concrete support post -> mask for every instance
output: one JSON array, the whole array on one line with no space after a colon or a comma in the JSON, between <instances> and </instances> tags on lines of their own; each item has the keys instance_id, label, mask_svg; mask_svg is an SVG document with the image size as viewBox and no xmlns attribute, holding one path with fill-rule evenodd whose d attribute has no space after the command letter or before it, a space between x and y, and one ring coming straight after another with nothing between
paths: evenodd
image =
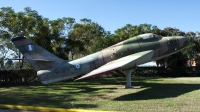
<instances>
[{"instance_id":1,"label":"concrete support post","mask_svg":"<svg viewBox=\"0 0 200 112\"><path fill-rule=\"evenodd\" d=\"M129 71L126 71L126 87L124 88L132 88L131 80L132 82L131 77L131 70L127 70Z\"/></svg>"},{"instance_id":2,"label":"concrete support post","mask_svg":"<svg viewBox=\"0 0 200 112\"><path fill-rule=\"evenodd\" d=\"M132 88L132 83L131 85L132 79L131 78L131 74L133 70L127 70L122 72L126 75L126 88L125 86L126 89L131 88Z\"/></svg>"}]
</instances>

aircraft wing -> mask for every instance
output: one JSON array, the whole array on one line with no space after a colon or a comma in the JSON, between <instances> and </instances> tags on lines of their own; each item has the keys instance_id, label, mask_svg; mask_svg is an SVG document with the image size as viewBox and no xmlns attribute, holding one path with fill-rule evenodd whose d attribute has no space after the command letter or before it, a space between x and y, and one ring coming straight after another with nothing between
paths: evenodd
<instances>
[{"instance_id":1,"label":"aircraft wing","mask_svg":"<svg viewBox=\"0 0 200 112\"><path fill-rule=\"evenodd\" d=\"M153 57L153 53L154 51L152 50L148 50L150 51L145 51L141 52L126 56L127 57L123 57L119 59L112 61L98 68L83 76L75 80L78 80L87 78L100 75L104 73L108 72L118 69L122 68L121 69L123 70L128 69L132 69L136 68L137 65L140 64L151 61L152 55Z\"/></svg>"}]
</instances>

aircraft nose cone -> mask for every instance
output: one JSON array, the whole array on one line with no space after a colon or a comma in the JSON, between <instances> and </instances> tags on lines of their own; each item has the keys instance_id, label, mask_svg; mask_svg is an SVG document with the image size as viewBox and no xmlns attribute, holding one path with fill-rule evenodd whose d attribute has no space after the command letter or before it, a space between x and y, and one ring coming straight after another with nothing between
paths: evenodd
<instances>
[{"instance_id":1,"label":"aircraft nose cone","mask_svg":"<svg viewBox=\"0 0 200 112\"><path fill-rule=\"evenodd\" d=\"M182 36L180 36L179 39L181 44L179 45L182 47L186 47L189 43L188 39L186 37Z\"/></svg>"}]
</instances>

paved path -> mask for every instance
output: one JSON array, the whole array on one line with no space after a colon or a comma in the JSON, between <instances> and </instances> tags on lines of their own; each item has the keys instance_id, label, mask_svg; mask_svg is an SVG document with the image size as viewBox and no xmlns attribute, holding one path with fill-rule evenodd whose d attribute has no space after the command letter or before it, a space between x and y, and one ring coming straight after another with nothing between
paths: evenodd
<instances>
[{"instance_id":1,"label":"paved path","mask_svg":"<svg viewBox=\"0 0 200 112\"><path fill-rule=\"evenodd\" d=\"M95 110L90 110L78 109L74 109L60 108L44 107L27 106L17 105L6 105L0 104L0 112L38 112L43 111L47 112L51 111L64 112L105 112L107 111ZM31 111L26 111L28 110L33 110ZM106 112L110 112L112 111L108 111Z\"/></svg>"},{"instance_id":2,"label":"paved path","mask_svg":"<svg viewBox=\"0 0 200 112\"><path fill-rule=\"evenodd\" d=\"M27 111L19 110L7 109L0 109L0 112L38 112L36 111Z\"/></svg>"}]
</instances>

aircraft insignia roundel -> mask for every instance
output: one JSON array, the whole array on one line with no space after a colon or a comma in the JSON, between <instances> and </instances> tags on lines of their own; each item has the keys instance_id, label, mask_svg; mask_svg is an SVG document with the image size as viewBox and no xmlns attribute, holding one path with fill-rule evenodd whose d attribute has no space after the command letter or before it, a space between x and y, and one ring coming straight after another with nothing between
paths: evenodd
<instances>
[{"instance_id":1,"label":"aircraft insignia roundel","mask_svg":"<svg viewBox=\"0 0 200 112\"><path fill-rule=\"evenodd\" d=\"M81 68L80 64L76 64L75 67L76 69L80 69Z\"/></svg>"},{"instance_id":2,"label":"aircraft insignia roundel","mask_svg":"<svg viewBox=\"0 0 200 112\"><path fill-rule=\"evenodd\" d=\"M30 45L26 45L26 50L29 51L33 51L34 49L34 48L33 44L28 44Z\"/></svg>"}]
</instances>

